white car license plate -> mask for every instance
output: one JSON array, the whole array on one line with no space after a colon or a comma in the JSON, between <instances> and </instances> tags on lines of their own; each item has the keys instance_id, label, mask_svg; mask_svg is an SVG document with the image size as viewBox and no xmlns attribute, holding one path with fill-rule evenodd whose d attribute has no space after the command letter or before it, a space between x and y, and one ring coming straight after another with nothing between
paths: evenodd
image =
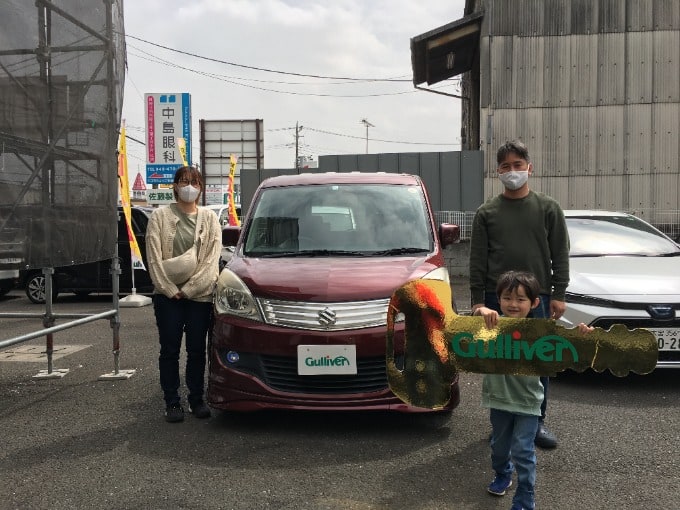
<instances>
[{"instance_id":1,"label":"white car license plate","mask_svg":"<svg viewBox=\"0 0 680 510\"><path fill-rule=\"evenodd\" d=\"M680 351L680 328L649 328L650 331L656 336L658 344L658 349L661 351Z\"/></svg>"},{"instance_id":2,"label":"white car license plate","mask_svg":"<svg viewBox=\"0 0 680 510\"><path fill-rule=\"evenodd\" d=\"M298 375L357 374L356 351L356 345L298 345L297 349L298 365Z\"/></svg>"}]
</instances>

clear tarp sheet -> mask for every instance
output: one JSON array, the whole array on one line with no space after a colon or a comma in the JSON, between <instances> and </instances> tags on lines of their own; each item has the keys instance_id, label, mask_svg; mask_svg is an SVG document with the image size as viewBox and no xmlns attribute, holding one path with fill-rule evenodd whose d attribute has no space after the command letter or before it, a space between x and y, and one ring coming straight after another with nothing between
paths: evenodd
<instances>
[{"instance_id":1,"label":"clear tarp sheet","mask_svg":"<svg viewBox=\"0 0 680 510\"><path fill-rule=\"evenodd\" d=\"M117 233L117 148L124 84L125 54L122 0L61 0L49 1L3 0L0 4L0 269L55 267L107 259L114 255Z\"/></svg>"}]
</instances>

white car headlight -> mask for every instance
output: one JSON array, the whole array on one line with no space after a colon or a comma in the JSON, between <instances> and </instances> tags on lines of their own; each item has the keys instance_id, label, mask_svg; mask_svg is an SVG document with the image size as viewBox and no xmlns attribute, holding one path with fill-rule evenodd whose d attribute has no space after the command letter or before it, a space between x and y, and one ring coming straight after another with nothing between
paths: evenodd
<instances>
[{"instance_id":1,"label":"white car headlight","mask_svg":"<svg viewBox=\"0 0 680 510\"><path fill-rule=\"evenodd\" d=\"M241 279L228 269L224 269L220 274L218 280L214 298L215 312L218 314L228 314L255 320L262 321L262 316L255 300L251 292Z\"/></svg>"},{"instance_id":2,"label":"white car headlight","mask_svg":"<svg viewBox=\"0 0 680 510\"><path fill-rule=\"evenodd\" d=\"M450 280L448 270L446 267L439 267L421 277L422 279L426 279L439 280L450 284ZM405 315L403 312L399 312L395 317L395 322L403 322L405 319Z\"/></svg>"},{"instance_id":3,"label":"white car headlight","mask_svg":"<svg viewBox=\"0 0 680 510\"><path fill-rule=\"evenodd\" d=\"M450 283L450 279L448 269L443 266L433 270L422 277L422 279L427 279L438 280Z\"/></svg>"}]
</instances>

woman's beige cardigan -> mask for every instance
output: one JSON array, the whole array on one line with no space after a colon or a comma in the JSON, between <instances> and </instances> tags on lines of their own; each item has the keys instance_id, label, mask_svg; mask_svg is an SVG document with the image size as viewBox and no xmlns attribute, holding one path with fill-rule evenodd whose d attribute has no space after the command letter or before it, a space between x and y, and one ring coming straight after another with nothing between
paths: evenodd
<instances>
[{"instance_id":1,"label":"woman's beige cardigan","mask_svg":"<svg viewBox=\"0 0 680 510\"><path fill-rule=\"evenodd\" d=\"M171 298L181 291L187 298L197 301L211 301L219 270L219 259L221 251L221 228L216 214L211 210L199 207L197 215L196 224L200 241L200 248L198 252L198 262L196 271L184 285L180 288L169 280L160 261L173 257L173 244L179 220L168 205L154 211L149 221L146 234L146 253L149 273L154 284L154 293L160 293Z\"/></svg>"}]
</instances>

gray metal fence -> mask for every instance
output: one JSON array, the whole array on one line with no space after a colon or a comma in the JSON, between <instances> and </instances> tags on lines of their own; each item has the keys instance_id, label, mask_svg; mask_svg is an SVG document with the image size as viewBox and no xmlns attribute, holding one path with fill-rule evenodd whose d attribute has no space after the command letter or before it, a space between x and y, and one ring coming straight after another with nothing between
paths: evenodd
<instances>
[{"instance_id":1,"label":"gray metal fence","mask_svg":"<svg viewBox=\"0 0 680 510\"><path fill-rule=\"evenodd\" d=\"M627 211L626 212L646 221L654 226L676 241L676 242L680 242L680 210L668 210L646 209L641 208Z\"/></svg>"},{"instance_id":2,"label":"gray metal fence","mask_svg":"<svg viewBox=\"0 0 680 510\"><path fill-rule=\"evenodd\" d=\"M435 211L434 214L436 224L447 223L458 225L460 230L460 240L465 241L470 239L472 227L472 223L475 213L474 211Z\"/></svg>"}]
</instances>

